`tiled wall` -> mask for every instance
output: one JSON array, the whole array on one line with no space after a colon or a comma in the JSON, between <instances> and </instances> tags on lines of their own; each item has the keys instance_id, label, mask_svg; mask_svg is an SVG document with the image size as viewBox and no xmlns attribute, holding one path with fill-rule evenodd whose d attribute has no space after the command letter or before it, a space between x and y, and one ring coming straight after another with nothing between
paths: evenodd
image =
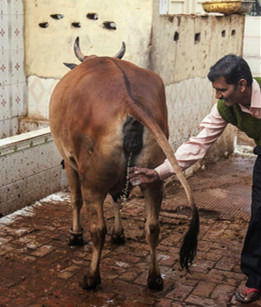
<instances>
[{"instance_id":1,"label":"tiled wall","mask_svg":"<svg viewBox=\"0 0 261 307\"><path fill-rule=\"evenodd\" d=\"M6 138L0 140L0 168L1 172L0 181L0 217L30 204L43 197L59 190L66 185L65 175L60 163L61 158L52 139L49 128L44 128L38 130Z\"/></svg>"},{"instance_id":2,"label":"tiled wall","mask_svg":"<svg viewBox=\"0 0 261 307\"><path fill-rule=\"evenodd\" d=\"M0 0L0 138L11 136L17 134L19 131L18 120L19 116L24 115L26 110L26 100L25 96L26 90L26 84L24 70L24 47L23 24L23 0Z\"/></svg>"}]
</instances>

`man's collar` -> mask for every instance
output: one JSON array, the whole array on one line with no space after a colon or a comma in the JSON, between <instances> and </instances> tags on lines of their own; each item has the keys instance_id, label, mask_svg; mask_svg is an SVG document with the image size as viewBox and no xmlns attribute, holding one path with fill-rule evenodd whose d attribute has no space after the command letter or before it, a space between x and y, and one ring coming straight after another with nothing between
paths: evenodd
<instances>
[{"instance_id":1,"label":"man's collar","mask_svg":"<svg viewBox=\"0 0 261 307\"><path fill-rule=\"evenodd\" d=\"M257 109L257 108L261 109L261 94L260 87L258 83L254 78L253 80L252 87L251 100L250 109Z\"/></svg>"}]
</instances>

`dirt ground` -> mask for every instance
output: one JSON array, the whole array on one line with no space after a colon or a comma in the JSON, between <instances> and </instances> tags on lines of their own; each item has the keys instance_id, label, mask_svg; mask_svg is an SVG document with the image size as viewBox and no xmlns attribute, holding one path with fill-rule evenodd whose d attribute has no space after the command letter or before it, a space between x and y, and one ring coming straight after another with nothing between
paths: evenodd
<instances>
[{"instance_id":1,"label":"dirt ground","mask_svg":"<svg viewBox=\"0 0 261 307\"><path fill-rule=\"evenodd\" d=\"M199 171L189 179L200 214L200 230L198 252L190 273L180 269L179 261L179 248L190 219L190 210L187 206L184 192L175 180L170 180L166 185L166 191L160 217L161 228L160 241L158 248L158 258L164 283L164 289L158 292L148 290L146 285L149 251L144 235L143 198L134 194L122 209L123 224L125 229L126 245L116 246L111 244L110 237L113 219L111 199L106 199L105 208L106 223L108 232L102 257L101 268L102 284L94 291L87 291L80 288L79 283L88 269L91 247L85 210L82 211L85 245L81 247L71 247L67 245L68 235L71 225L70 193L63 191L52 195L36 203L32 206L0 219L0 307L11 306L30 306L34 307L71 306L176 306L240 306L236 302L234 296L235 291L242 288L245 282L245 277L240 270L240 254L248 222L250 209L251 176L254 158L235 156L209 166L207 169ZM248 306L261 306L261 301Z\"/></svg>"}]
</instances>

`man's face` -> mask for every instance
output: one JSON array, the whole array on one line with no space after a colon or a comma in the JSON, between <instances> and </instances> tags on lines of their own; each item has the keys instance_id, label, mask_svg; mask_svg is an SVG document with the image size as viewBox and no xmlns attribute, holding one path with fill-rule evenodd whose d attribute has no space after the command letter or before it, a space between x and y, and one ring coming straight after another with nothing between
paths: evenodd
<instances>
[{"instance_id":1,"label":"man's face","mask_svg":"<svg viewBox=\"0 0 261 307\"><path fill-rule=\"evenodd\" d=\"M231 106L235 104L239 104L241 102L242 96L238 86L235 88L233 84L229 84L225 81L224 77L221 77L211 83L216 92L216 98L218 99L222 99L224 100L226 105L229 106Z\"/></svg>"}]
</instances>

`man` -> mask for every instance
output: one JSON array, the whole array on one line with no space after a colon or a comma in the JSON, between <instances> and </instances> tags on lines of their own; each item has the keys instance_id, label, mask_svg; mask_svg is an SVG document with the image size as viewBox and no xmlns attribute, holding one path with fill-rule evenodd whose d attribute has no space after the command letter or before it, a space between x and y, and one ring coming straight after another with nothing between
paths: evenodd
<instances>
[{"instance_id":1,"label":"man","mask_svg":"<svg viewBox=\"0 0 261 307\"><path fill-rule=\"evenodd\" d=\"M211 67L208 76L216 93L216 97L218 101L212 108L210 113L206 116L200 124L200 133L195 137L191 137L189 141L180 146L175 154L177 160L180 166L183 170L205 156L208 149L217 139L222 133L228 123L235 125L255 141L256 145L254 152L257 156L253 172L252 200L251 209L251 217L241 257L241 268L243 273L247 275L246 289L244 294L236 292L236 299L242 303L249 303L258 299L261 292L261 97L260 88L258 82L252 78L250 69L246 61L241 57L231 54L229 54L220 59L216 64ZM157 180L163 180L175 173L167 159L155 169L137 168L135 167L130 169L130 180L133 185L143 185L151 183Z\"/></svg>"}]
</instances>

